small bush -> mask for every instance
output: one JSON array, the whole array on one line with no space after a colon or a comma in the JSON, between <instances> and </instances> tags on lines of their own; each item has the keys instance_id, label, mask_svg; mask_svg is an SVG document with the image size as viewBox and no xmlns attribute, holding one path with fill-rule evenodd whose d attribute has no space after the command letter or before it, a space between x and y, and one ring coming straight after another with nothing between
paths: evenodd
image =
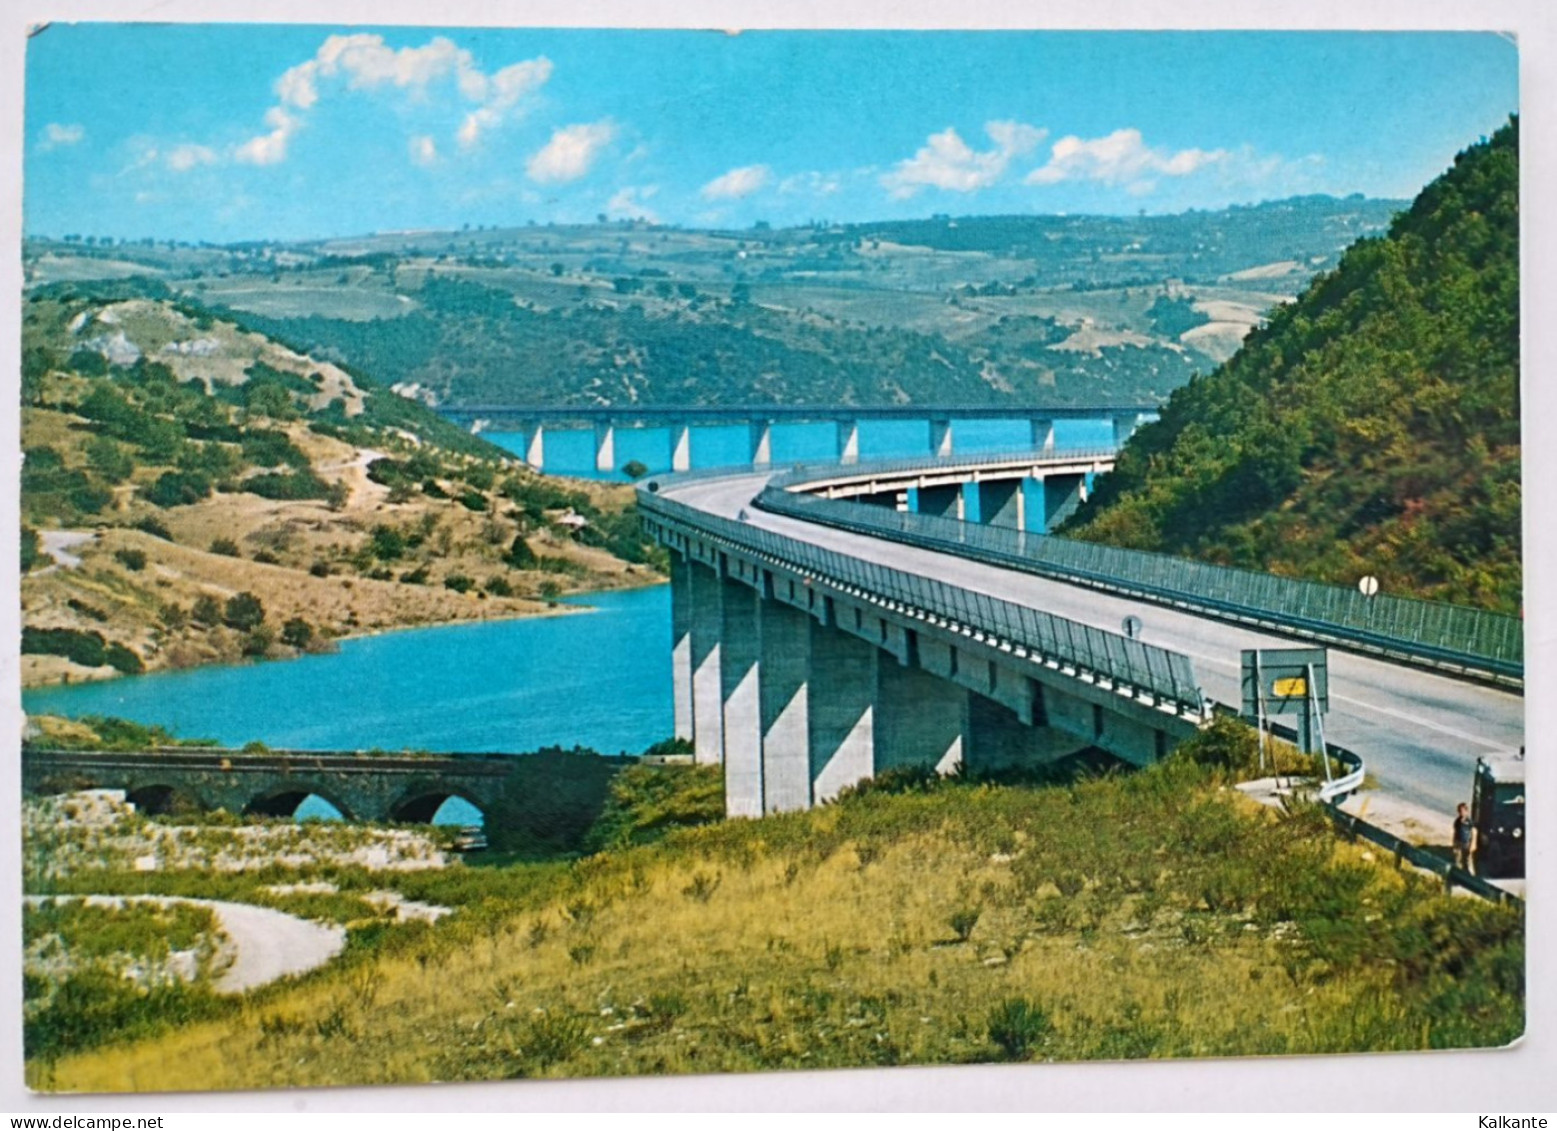
<instances>
[{"instance_id":1,"label":"small bush","mask_svg":"<svg viewBox=\"0 0 1557 1131\"><path fill-rule=\"evenodd\" d=\"M283 644L298 649L304 649L312 642L314 631L310 623L301 618L291 618L283 626L280 639Z\"/></svg>"},{"instance_id":2,"label":"small bush","mask_svg":"<svg viewBox=\"0 0 1557 1131\"><path fill-rule=\"evenodd\" d=\"M174 537L167 527L155 518L151 516L146 516L136 521L133 525L135 529L152 535L165 541L174 542Z\"/></svg>"},{"instance_id":3,"label":"small bush","mask_svg":"<svg viewBox=\"0 0 1557 1131\"><path fill-rule=\"evenodd\" d=\"M251 632L263 622L265 615L263 606L259 599L252 593L246 591L236 594L225 603L221 621L229 627L241 632Z\"/></svg>"},{"instance_id":4,"label":"small bush","mask_svg":"<svg viewBox=\"0 0 1557 1131\"><path fill-rule=\"evenodd\" d=\"M589 1029L584 1019L576 1016L560 1014L545 1014L532 1019L520 1044L523 1053L544 1068L568 1060L589 1042Z\"/></svg>"},{"instance_id":5,"label":"small bush","mask_svg":"<svg viewBox=\"0 0 1557 1131\"><path fill-rule=\"evenodd\" d=\"M976 908L962 908L950 915L949 924L959 942L967 943L981 916L981 911Z\"/></svg>"},{"instance_id":6,"label":"small bush","mask_svg":"<svg viewBox=\"0 0 1557 1131\"><path fill-rule=\"evenodd\" d=\"M236 542L229 538L221 537L212 541L208 550L214 554L236 558L240 556L240 551Z\"/></svg>"},{"instance_id":7,"label":"small bush","mask_svg":"<svg viewBox=\"0 0 1557 1131\"><path fill-rule=\"evenodd\" d=\"M195 623L207 628L214 627L220 623L222 618L222 612L221 605L213 595L204 594L197 598L192 607L189 618Z\"/></svg>"},{"instance_id":8,"label":"small bush","mask_svg":"<svg viewBox=\"0 0 1557 1131\"><path fill-rule=\"evenodd\" d=\"M462 594L469 592L475 587L475 581L466 575L458 574L452 574L445 577L444 582L444 587Z\"/></svg>"},{"instance_id":9,"label":"small bush","mask_svg":"<svg viewBox=\"0 0 1557 1131\"><path fill-rule=\"evenodd\" d=\"M986 1022L989 1040L999 1049L1004 1060L1017 1061L1028 1059L1042 1042L1050 1028L1049 1019L1042 1009L1025 998L1009 998L991 1010Z\"/></svg>"},{"instance_id":10,"label":"small bush","mask_svg":"<svg viewBox=\"0 0 1557 1131\"><path fill-rule=\"evenodd\" d=\"M145 553L139 549L127 548L115 551L114 557L129 570L137 572L144 570L147 563L147 558Z\"/></svg>"}]
</instances>

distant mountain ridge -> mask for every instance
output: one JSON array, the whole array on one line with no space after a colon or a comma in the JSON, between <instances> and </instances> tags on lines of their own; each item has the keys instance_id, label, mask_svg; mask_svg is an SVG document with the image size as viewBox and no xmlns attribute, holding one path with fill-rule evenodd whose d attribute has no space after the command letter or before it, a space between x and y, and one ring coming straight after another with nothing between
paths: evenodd
<instances>
[{"instance_id":1,"label":"distant mountain ridge","mask_svg":"<svg viewBox=\"0 0 1557 1131\"><path fill-rule=\"evenodd\" d=\"M1173 393L1158 422L1135 433L1111 474L1065 531L1076 537L1348 584L1373 573L1388 590L1513 612L1522 605L1519 383L1518 124L1514 118L1491 138L1469 148L1400 215L1384 237L1362 239L1297 299L1251 333L1233 359Z\"/></svg>"}]
</instances>

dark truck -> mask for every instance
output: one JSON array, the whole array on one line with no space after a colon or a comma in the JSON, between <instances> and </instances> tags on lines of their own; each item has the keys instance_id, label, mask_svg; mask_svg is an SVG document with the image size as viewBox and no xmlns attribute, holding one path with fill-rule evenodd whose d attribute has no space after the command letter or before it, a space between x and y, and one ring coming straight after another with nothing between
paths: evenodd
<instances>
[{"instance_id":1,"label":"dark truck","mask_svg":"<svg viewBox=\"0 0 1557 1131\"><path fill-rule=\"evenodd\" d=\"M1471 819L1476 831L1474 862L1476 874L1488 878L1523 878L1525 861L1525 762L1522 748L1519 755L1495 755L1478 759L1471 805Z\"/></svg>"}]
</instances>

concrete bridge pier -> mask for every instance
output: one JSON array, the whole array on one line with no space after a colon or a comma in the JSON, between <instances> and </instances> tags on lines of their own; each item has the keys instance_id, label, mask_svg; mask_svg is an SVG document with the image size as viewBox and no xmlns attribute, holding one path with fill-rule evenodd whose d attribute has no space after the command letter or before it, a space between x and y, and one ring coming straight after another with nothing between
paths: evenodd
<instances>
[{"instance_id":1,"label":"concrete bridge pier","mask_svg":"<svg viewBox=\"0 0 1557 1131\"><path fill-rule=\"evenodd\" d=\"M968 720L968 691L952 682L930 675L918 667L917 646L904 664L883 656L878 662L877 711L875 716L876 772L907 766L929 766L944 774L954 772L962 763Z\"/></svg>"},{"instance_id":2,"label":"concrete bridge pier","mask_svg":"<svg viewBox=\"0 0 1557 1131\"><path fill-rule=\"evenodd\" d=\"M1087 497L1085 475L1071 475L1050 475L1043 478L1043 521L1042 530L1046 533L1053 530L1070 517Z\"/></svg>"},{"instance_id":3,"label":"concrete bridge pier","mask_svg":"<svg viewBox=\"0 0 1557 1131\"><path fill-rule=\"evenodd\" d=\"M721 639L723 628L722 594L723 582L713 568L693 562L688 569L691 634L690 662L691 672L691 707L695 761L699 764L719 764L723 759L723 712L721 670Z\"/></svg>"},{"instance_id":4,"label":"concrete bridge pier","mask_svg":"<svg viewBox=\"0 0 1557 1131\"><path fill-rule=\"evenodd\" d=\"M1026 722L1007 704L970 690L966 743L964 757L970 771L978 772L1041 765L1058 760L1087 746L1087 741L1055 728Z\"/></svg>"},{"instance_id":5,"label":"concrete bridge pier","mask_svg":"<svg viewBox=\"0 0 1557 1131\"><path fill-rule=\"evenodd\" d=\"M847 632L811 622L811 658L809 678L809 779L811 804L833 800L841 790L873 775L876 748L875 731L878 647Z\"/></svg>"},{"instance_id":6,"label":"concrete bridge pier","mask_svg":"<svg viewBox=\"0 0 1557 1131\"><path fill-rule=\"evenodd\" d=\"M598 472L611 472L615 469L614 423L608 419L596 423L594 427L596 456L595 465Z\"/></svg>"},{"instance_id":7,"label":"concrete bridge pier","mask_svg":"<svg viewBox=\"0 0 1557 1131\"><path fill-rule=\"evenodd\" d=\"M917 513L964 519L965 510L962 486L958 484L935 486L921 486L916 489Z\"/></svg>"},{"instance_id":8,"label":"concrete bridge pier","mask_svg":"<svg viewBox=\"0 0 1557 1131\"><path fill-rule=\"evenodd\" d=\"M691 564L681 550L669 549L670 567L672 633L672 665L674 737L689 742L694 740L693 713L693 672Z\"/></svg>"},{"instance_id":9,"label":"concrete bridge pier","mask_svg":"<svg viewBox=\"0 0 1557 1131\"><path fill-rule=\"evenodd\" d=\"M722 689L722 735L728 817L755 817L763 815L762 733L760 712L759 663L761 652L758 619L758 594L742 582L727 579L722 583L721 614L720 678Z\"/></svg>"},{"instance_id":10,"label":"concrete bridge pier","mask_svg":"<svg viewBox=\"0 0 1557 1131\"><path fill-rule=\"evenodd\" d=\"M938 458L949 458L953 453L953 429L952 422L949 418L941 419L932 418L929 422L929 444L932 455Z\"/></svg>"},{"instance_id":11,"label":"concrete bridge pier","mask_svg":"<svg viewBox=\"0 0 1557 1131\"><path fill-rule=\"evenodd\" d=\"M677 423L671 427L671 467L673 472L685 472L691 470L690 435L690 425L686 423Z\"/></svg>"},{"instance_id":12,"label":"concrete bridge pier","mask_svg":"<svg viewBox=\"0 0 1557 1131\"><path fill-rule=\"evenodd\" d=\"M1042 418L1031 418L1030 423L1030 445L1034 450L1052 454L1055 446L1054 435L1054 423L1052 419Z\"/></svg>"},{"instance_id":13,"label":"concrete bridge pier","mask_svg":"<svg viewBox=\"0 0 1557 1131\"><path fill-rule=\"evenodd\" d=\"M839 419L837 423L837 449L839 462L845 464L858 463L860 457L858 419Z\"/></svg>"},{"instance_id":14,"label":"concrete bridge pier","mask_svg":"<svg viewBox=\"0 0 1557 1131\"><path fill-rule=\"evenodd\" d=\"M756 420L749 424L751 463L758 467L766 467L772 464L772 420Z\"/></svg>"},{"instance_id":15,"label":"concrete bridge pier","mask_svg":"<svg viewBox=\"0 0 1557 1131\"><path fill-rule=\"evenodd\" d=\"M985 525L1002 526L1021 530L1026 528L1025 503L1025 494L1022 489L1023 479L983 480L977 484L979 498L979 521Z\"/></svg>"},{"instance_id":16,"label":"concrete bridge pier","mask_svg":"<svg viewBox=\"0 0 1557 1131\"><path fill-rule=\"evenodd\" d=\"M525 461L533 470L540 471L544 470L544 425L536 421L532 427L522 427L522 430L528 433Z\"/></svg>"},{"instance_id":17,"label":"concrete bridge pier","mask_svg":"<svg viewBox=\"0 0 1557 1131\"><path fill-rule=\"evenodd\" d=\"M758 611L760 657L759 702L761 738L761 792L755 803L760 813L774 813L805 809L811 805L811 784L809 760L811 616L781 600L761 600ZM732 797L727 780L727 806L751 806L749 799Z\"/></svg>"}]
</instances>

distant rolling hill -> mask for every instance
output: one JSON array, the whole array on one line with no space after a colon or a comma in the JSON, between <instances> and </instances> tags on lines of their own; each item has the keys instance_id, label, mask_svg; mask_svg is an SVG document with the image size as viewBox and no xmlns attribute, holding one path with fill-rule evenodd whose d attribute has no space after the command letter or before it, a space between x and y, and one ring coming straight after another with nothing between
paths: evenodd
<instances>
[{"instance_id":1,"label":"distant rolling hill","mask_svg":"<svg viewBox=\"0 0 1557 1131\"><path fill-rule=\"evenodd\" d=\"M145 277L323 358L348 364L431 405L529 402L613 404L1000 402L1007 401L1157 403L1191 376L1229 356L1246 333L1361 234L1382 230L1401 202L1307 197L1221 211L1138 217L1001 216L707 232L629 223L385 234L302 243L188 247L174 243L29 240L23 254L31 283L144 273Z\"/></svg>"}]
</instances>

